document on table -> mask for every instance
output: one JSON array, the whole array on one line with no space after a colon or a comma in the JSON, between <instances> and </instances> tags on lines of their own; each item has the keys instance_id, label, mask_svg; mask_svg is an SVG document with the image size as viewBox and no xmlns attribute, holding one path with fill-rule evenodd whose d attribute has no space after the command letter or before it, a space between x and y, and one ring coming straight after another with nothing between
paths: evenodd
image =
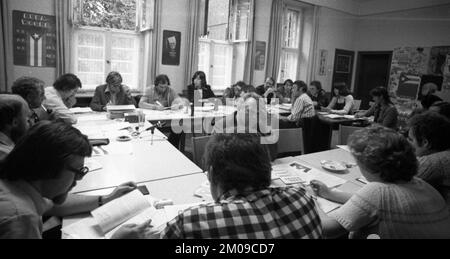
<instances>
[{"instance_id":1,"label":"document on table","mask_svg":"<svg viewBox=\"0 0 450 259\"><path fill-rule=\"evenodd\" d=\"M338 148L346 151L350 153L351 151L349 147L350 146L344 145L338 145L335 147L339 147Z\"/></svg>"},{"instance_id":2,"label":"document on table","mask_svg":"<svg viewBox=\"0 0 450 259\"><path fill-rule=\"evenodd\" d=\"M272 168L272 180L279 179L288 185L291 184L302 183L307 185L313 180L317 180L322 182L330 188L332 188L343 184L347 181L340 178L303 164L297 161L295 161L290 163L282 165L274 165Z\"/></svg>"},{"instance_id":3,"label":"document on table","mask_svg":"<svg viewBox=\"0 0 450 259\"><path fill-rule=\"evenodd\" d=\"M72 108L69 110L73 113L78 114L91 113L94 111L89 107L75 107L77 108Z\"/></svg>"},{"instance_id":4,"label":"document on table","mask_svg":"<svg viewBox=\"0 0 450 259\"><path fill-rule=\"evenodd\" d=\"M341 204L330 201L326 199L320 198L322 197L317 197L316 200L317 204L320 208L321 209L326 213L328 213L332 211L341 206Z\"/></svg>"},{"instance_id":5,"label":"document on table","mask_svg":"<svg viewBox=\"0 0 450 259\"><path fill-rule=\"evenodd\" d=\"M325 117L332 119L345 118L345 117L344 115L332 114L328 114L330 115L325 115Z\"/></svg>"}]
</instances>

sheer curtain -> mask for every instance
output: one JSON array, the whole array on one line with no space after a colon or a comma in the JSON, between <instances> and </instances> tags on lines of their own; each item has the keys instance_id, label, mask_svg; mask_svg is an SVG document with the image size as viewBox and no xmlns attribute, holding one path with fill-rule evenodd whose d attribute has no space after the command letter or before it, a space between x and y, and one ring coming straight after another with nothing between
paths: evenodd
<instances>
[{"instance_id":1,"label":"sheer curtain","mask_svg":"<svg viewBox=\"0 0 450 259\"><path fill-rule=\"evenodd\" d=\"M270 25L269 37L268 50L268 57L267 64L266 77L278 78L279 68L280 64L281 46L283 38L283 17L285 5L283 0L272 1L272 8L270 20L271 20Z\"/></svg>"},{"instance_id":2,"label":"sheer curtain","mask_svg":"<svg viewBox=\"0 0 450 259\"><path fill-rule=\"evenodd\" d=\"M72 8L71 4L73 0L54 0L56 13L56 20L57 42L57 50L56 73L57 77L70 71L71 59L71 53L72 45L71 47L72 35L72 26L69 21L70 21L70 15L69 8Z\"/></svg>"},{"instance_id":3,"label":"sheer curtain","mask_svg":"<svg viewBox=\"0 0 450 259\"><path fill-rule=\"evenodd\" d=\"M188 26L187 35L187 49L186 53L185 80L186 84L191 83L191 78L198 68L198 57L199 39L204 22L203 20L204 14L204 9L200 8L202 7L201 0L189 0L189 9L188 16L189 18L187 22Z\"/></svg>"},{"instance_id":4,"label":"sheer curtain","mask_svg":"<svg viewBox=\"0 0 450 259\"><path fill-rule=\"evenodd\" d=\"M256 5L258 1L251 0L251 4L253 11L251 12L250 23L250 30L248 34L248 42L246 48L246 55L244 71L244 76L243 81L253 85L253 80L255 60L255 52L254 33L255 15L254 13L256 9Z\"/></svg>"}]
</instances>

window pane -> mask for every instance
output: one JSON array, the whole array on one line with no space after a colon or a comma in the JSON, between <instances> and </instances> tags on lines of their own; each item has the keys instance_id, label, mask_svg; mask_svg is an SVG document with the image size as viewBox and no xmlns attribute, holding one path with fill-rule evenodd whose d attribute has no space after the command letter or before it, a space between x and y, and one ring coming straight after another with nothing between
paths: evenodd
<instances>
[{"instance_id":1,"label":"window pane","mask_svg":"<svg viewBox=\"0 0 450 259\"><path fill-rule=\"evenodd\" d=\"M200 39L199 44L199 55L198 70L201 71L205 72L208 80L209 77L209 69L210 63L209 65L210 59L210 44L207 42L201 41Z\"/></svg>"},{"instance_id":2,"label":"window pane","mask_svg":"<svg viewBox=\"0 0 450 259\"><path fill-rule=\"evenodd\" d=\"M139 41L139 36L129 36L114 34L112 38L111 51L111 70L119 72L122 75L124 84L128 86L133 89L138 89L139 63L139 48L140 50Z\"/></svg>"},{"instance_id":3,"label":"window pane","mask_svg":"<svg viewBox=\"0 0 450 259\"><path fill-rule=\"evenodd\" d=\"M76 73L79 77L83 85L83 89L93 89L104 82L105 68L105 37L103 33L84 31L81 30L76 32L77 38L75 42L77 43L76 50L77 55L75 58L76 65L75 67Z\"/></svg>"},{"instance_id":4,"label":"window pane","mask_svg":"<svg viewBox=\"0 0 450 259\"><path fill-rule=\"evenodd\" d=\"M127 30L136 30L136 19L137 7L136 0L82 0L81 19L80 24L84 26L89 26Z\"/></svg>"},{"instance_id":5,"label":"window pane","mask_svg":"<svg viewBox=\"0 0 450 259\"><path fill-rule=\"evenodd\" d=\"M284 43L285 47L292 48L299 48L299 23L300 15L299 11L292 10L288 10L286 16L284 28L285 28L285 41Z\"/></svg>"},{"instance_id":6,"label":"window pane","mask_svg":"<svg viewBox=\"0 0 450 259\"><path fill-rule=\"evenodd\" d=\"M248 40L248 32L250 12L251 2L250 0L233 0L233 11L231 15L231 22L230 26L233 30L234 40Z\"/></svg>"},{"instance_id":7,"label":"window pane","mask_svg":"<svg viewBox=\"0 0 450 259\"><path fill-rule=\"evenodd\" d=\"M282 51L282 55L281 60L279 78L278 82L283 82L288 79L294 80L295 81L297 77L298 54L295 52Z\"/></svg>"},{"instance_id":8,"label":"window pane","mask_svg":"<svg viewBox=\"0 0 450 259\"><path fill-rule=\"evenodd\" d=\"M208 39L223 40L228 40L228 32L229 10L229 1L219 0L209 0L208 19Z\"/></svg>"},{"instance_id":9,"label":"window pane","mask_svg":"<svg viewBox=\"0 0 450 259\"><path fill-rule=\"evenodd\" d=\"M218 44L214 43L213 66L211 78L211 85L214 90L221 90L226 88L230 86L231 84L232 60L233 44Z\"/></svg>"}]
</instances>

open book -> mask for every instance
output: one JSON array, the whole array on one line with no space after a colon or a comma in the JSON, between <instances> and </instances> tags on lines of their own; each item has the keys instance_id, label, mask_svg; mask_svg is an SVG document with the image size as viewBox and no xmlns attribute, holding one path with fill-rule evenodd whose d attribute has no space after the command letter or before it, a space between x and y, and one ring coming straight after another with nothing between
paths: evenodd
<instances>
[{"instance_id":1,"label":"open book","mask_svg":"<svg viewBox=\"0 0 450 259\"><path fill-rule=\"evenodd\" d=\"M152 205L151 200L145 197L138 189L120 198L110 202L103 206L91 212L92 217L86 218L78 222L68 226L61 230L66 237L86 239L92 239L109 238L122 226L128 224L142 224L152 218L152 225L156 227L166 224L167 220L163 212L155 209Z\"/></svg>"},{"instance_id":2,"label":"open book","mask_svg":"<svg viewBox=\"0 0 450 259\"><path fill-rule=\"evenodd\" d=\"M69 239L98 239L111 238L118 229L124 225L131 224L141 224L151 219L151 225L158 230L162 230L170 220L174 219L179 213L191 207L199 204L186 204L170 206L165 206L164 209L157 209L152 205L156 200L148 196L144 196L140 191L136 190L132 192L106 204L103 206L91 212L91 216L83 219L62 229L63 237Z\"/></svg>"}]
</instances>

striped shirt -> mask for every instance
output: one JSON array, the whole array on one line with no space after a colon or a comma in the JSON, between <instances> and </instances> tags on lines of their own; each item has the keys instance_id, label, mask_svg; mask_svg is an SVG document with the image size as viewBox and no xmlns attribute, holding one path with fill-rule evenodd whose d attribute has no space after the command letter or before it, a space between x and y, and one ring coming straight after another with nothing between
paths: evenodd
<instances>
[{"instance_id":1,"label":"striped shirt","mask_svg":"<svg viewBox=\"0 0 450 259\"><path fill-rule=\"evenodd\" d=\"M310 97L305 93L302 94L302 95L297 98L294 104L291 109L291 115L287 117L289 121L296 122L303 118L310 118L315 116L314 104Z\"/></svg>"},{"instance_id":2,"label":"striped shirt","mask_svg":"<svg viewBox=\"0 0 450 259\"><path fill-rule=\"evenodd\" d=\"M317 239L322 237L322 231L320 219L316 209L314 200L309 196L303 188L285 187L283 188L269 188L254 192L250 192L246 195L238 195L236 191L228 192L221 197L219 202L193 207L183 212L168 224L161 234L163 239L263 239L286 238Z\"/></svg>"}]
</instances>

